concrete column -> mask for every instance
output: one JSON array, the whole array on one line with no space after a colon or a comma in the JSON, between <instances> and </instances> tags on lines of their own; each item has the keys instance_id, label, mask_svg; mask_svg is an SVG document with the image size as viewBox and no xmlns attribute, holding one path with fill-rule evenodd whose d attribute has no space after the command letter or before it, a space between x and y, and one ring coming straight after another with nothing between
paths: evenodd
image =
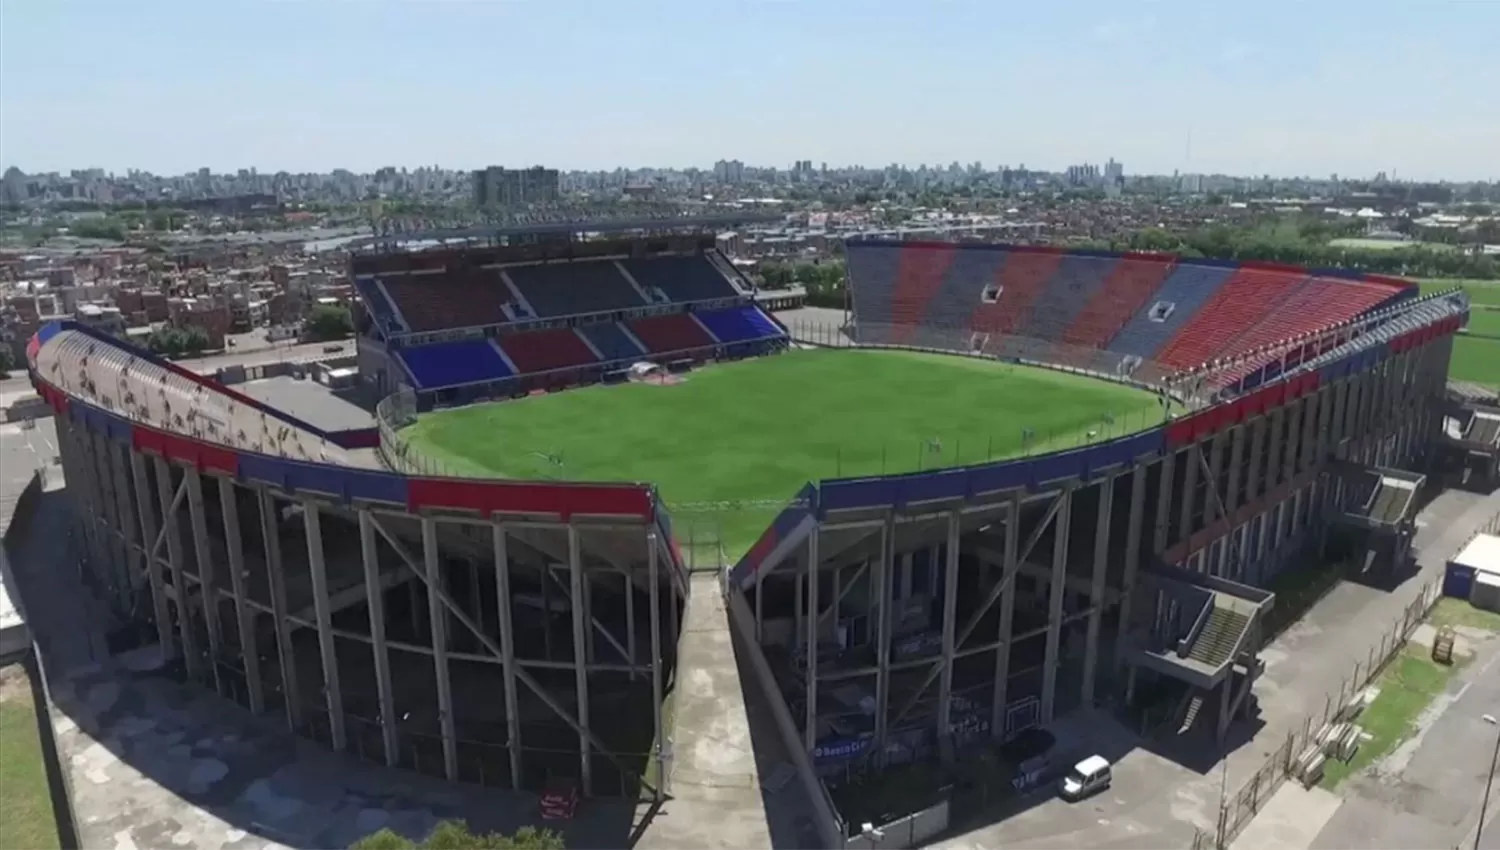
<instances>
[{"instance_id":1,"label":"concrete column","mask_svg":"<svg viewBox=\"0 0 1500 850\"><path fill-rule=\"evenodd\" d=\"M516 681L516 663L513 630L513 612L509 581L508 542L505 526L497 521L492 529L492 544L497 593L497 622L503 667L503 684L508 742L508 750L512 787L519 790L522 780L521 739ZM652 587L653 624L653 649L660 650L655 635L659 624L654 613L657 606L657 589Z\"/></svg>"},{"instance_id":2,"label":"concrete column","mask_svg":"<svg viewBox=\"0 0 1500 850\"><path fill-rule=\"evenodd\" d=\"M888 737L890 668L890 645L893 628L890 606L891 577L893 568L895 541L895 522L893 513L887 516L881 530L880 554L873 566L872 581L876 637L875 644L876 668L875 758L883 763Z\"/></svg>"},{"instance_id":3,"label":"concrete column","mask_svg":"<svg viewBox=\"0 0 1500 850\"><path fill-rule=\"evenodd\" d=\"M428 612L438 702L445 775L451 781L458 780L457 745L448 661L447 618L441 597L442 576L435 518L425 515L421 520L424 568L428 588L427 592Z\"/></svg>"},{"instance_id":4,"label":"concrete column","mask_svg":"<svg viewBox=\"0 0 1500 850\"><path fill-rule=\"evenodd\" d=\"M288 608L275 500L266 488L257 489L261 518L261 523L276 640L285 707L289 726L294 733L301 729L302 710L294 649L288 619Z\"/></svg>"},{"instance_id":5,"label":"concrete column","mask_svg":"<svg viewBox=\"0 0 1500 850\"><path fill-rule=\"evenodd\" d=\"M997 635L998 645L996 649L994 688L992 711L992 735L997 739L1004 739L1004 713L1007 706L1010 652L1012 647L1014 606L1014 576L1018 569L1021 509L1025 494L1018 492L1013 494L1007 507L1006 534L1003 551L1002 580L1007 576L1012 577L1008 586L1004 588L998 603L1000 607Z\"/></svg>"},{"instance_id":6,"label":"concrete column","mask_svg":"<svg viewBox=\"0 0 1500 850\"><path fill-rule=\"evenodd\" d=\"M1242 482L1246 436L1250 426L1247 422L1231 429L1228 478L1226 484L1225 507L1232 518L1240 505L1240 483Z\"/></svg>"},{"instance_id":7,"label":"concrete column","mask_svg":"<svg viewBox=\"0 0 1500 850\"><path fill-rule=\"evenodd\" d=\"M1318 396L1314 395L1304 397L1304 407L1299 459L1296 469L1299 473L1313 468L1318 456L1316 452L1317 434Z\"/></svg>"},{"instance_id":8,"label":"concrete column","mask_svg":"<svg viewBox=\"0 0 1500 850\"><path fill-rule=\"evenodd\" d=\"M804 747L810 754L816 746L817 726L817 654L818 650L817 617L819 607L818 596L819 545L820 528L814 528L809 537L807 551L808 561L805 620L807 624L806 638L805 677L806 699L804 725Z\"/></svg>"},{"instance_id":9,"label":"concrete column","mask_svg":"<svg viewBox=\"0 0 1500 850\"><path fill-rule=\"evenodd\" d=\"M937 715L937 738L940 748L951 754L952 749L951 734L953 727L951 713L956 620L957 588L959 577L959 552L961 525L961 512L956 509L949 512L947 526L947 547L944 580L942 655L939 683L939 705Z\"/></svg>"},{"instance_id":10,"label":"concrete column","mask_svg":"<svg viewBox=\"0 0 1500 850\"><path fill-rule=\"evenodd\" d=\"M359 509L358 520L365 591L371 640L370 644L375 673L382 739L386 765L394 767L399 763L399 745L393 688L385 626L385 604L376 534L372 517L369 509Z\"/></svg>"},{"instance_id":11,"label":"concrete column","mask_svg":"<svg viewBox=\"0 0 1500 850\"><path fill-rule=\"evenodd\" d=\"M1227 431L1221 431L1213 437L1209 444L1208 474L1209 472L1208 490L1205 494L1205 504L1204 508L1205 528L1221 518L1220 509L1226 497L1222 490L1224 451L1230 435Z\"/></svg>"},{"instance_id":12,"label":"concrete column","mask_svg":"<svg viewBox=\"0 0 1500 850\"><path fill-rule=\"evenodd\" d=\"M1283 465L1282 480L1291 481L1297 477L1297 462L1301 437L1304 402L1299 400L1288 405L1289 415L1286 435L1287 443L1287 449L1284 456L1277 456Z\"/></svg>"},{"instance_id":13,"label":"concrete column","mask_svg":"<svg viewBox=\"0 0 1500 850\"><path fill-rule=\"evenodd\" d=\"M1263 414L1250 421L1250 445L1246 476L1245 500L1250 503L1257 501L1262 495L1264 445L1268 428L1268 418Z\"/></svg>"},{"instance_id":14,"label":"concrete column","mask_svg":"<svg viewBox=\"0 0 1500 850\"><path fill-rule=\"evenodd\" d=\"M218 484L231 590L236 608L236 623L242 663L245 674L250 710L257 715L264 712L264 704L259 651L254 622L255 610L251 605L245 582L244 548L241 533L235 487L229 478L220 478Z\"/></svg>"},{"instance_id":15,"label":"concrete column","mask_svg":"<svg viewBox=\"0 0 1500 850\"><path fill-rule=\"evenodd\" d=\"M1263 488L1266 493L1273 491L1281 481L1281 473L1284 467L1281 461L1284 456L1285 446L1284 440L1285 434L1284 422L1286 417L1286 407L1277 407L1268 416L1268 435L1265 447L1266 461L1264 465L1264 475Z\"/></svg>"},{"instance_id":16,"label":"concrete column","mask_svg":"<svg viewBox=\"0 0 1500 850\"><path fill-rule=\"evenodd\" d=\"M1083 705L1093 705L1095 698L1096 671L1107 573L1115 475L1100 482L1100 499L1096 513L1096 523L1093 558L1093 568L1090 586L1090 612L1087 619L1087 626L1081 700Z\"/></svg>"},{"instance_id":17,"label":"concrete column","mask_svg":"<svg viewBox=\"0 0 1500 850\"><path fill-rule=\"evenodd\" d=\"M321 521L318 503L311 500L303 500L303 507L314 609L317 627L326 702L332 747L339 752L346 749L346 739L336 647L332 624L326 572L326 563L321 531Z\"/></svg>"},{"instance_id":18,"label":"concrete column","mask_svg":"<svg viewBox=\"0 0 1500 850\"><path fill-rule=\"evenodd\" d=\"M177 514L177 501L172 491L171 478L171 467L164 458L156 457L155 462L157 491L162 515L162 527L159 533L165 536L168 565L173 578L173 589L176 599L175 612L188 677L203 682L202 658L198 650L189 601L191 593L184 575L184 557Z\"/></svg>"},{"instance_id":19,"label":"concrete column","mask_svg":"<svg viewBox=\"0 0 1500 850\"><path fill-rule=\"evenodd\" d=\"M200 473L195 469L184 469L185 481L188 491L187 497L195 558L198 566L200 593L209 648L209 667L216 692L224 696L224 688L220 673L220 660L223 656L222 645L222 635L219 617L219 597L218 582L211 552L211 543L207 532L202 481Z\"/></svg>"},{"instance_id":20,"label":"concrete column","mask_svg":"<svg viewBox=\"0 0 1500 850\"><path fill-rule=\"evenodd\" d=\"M1168 534L1170 523L1177 451L1168 451L1160 463L1159 484L1155 517L1155 526L1153 530L1153 553L1159 557L1165 552L1168 546Z\"/></svg>"},{"instance_id":21,"label":"concrete column","mask_svg":"<svg viewBox=\"0 0 1500 850\"><path fill-rule=\"evenodd\" d=\"M570 523L567 530L572 622L573 656L575 686L578 705L577 716L579 725L580 771L582 791L585 796L592 796L592 764L588 731L590 727L588 677L587 628L585 624L587 613L584 609L586 595L577 528Z\"/></svg>"},{"instance_id":22,"label":"concrete column","mask_svg":"<svg viewBox=\"0 0 1500 850\"><path fill-rule=\"evenodd\" d=\"M144 544L140 541L141 527L137 519L124 457L122 447L106 439L105 444L115 484L115 495L121 532L123 536L126 569L129 582L130 595L125 610L131 610L134 606L136 595L143 586L149 591L148 571L144 562Z\"/></svg>"},{"instance_id":23,"label":"concrete column","mask_svg":"<svg viewBox=\"0 0 1500 850\"><path fill-rule=\"evenodd\" d=\"M1041 721L1044 725L1054 719L1057 674L1060 663L1060 641L1066 589L1066 571L1068 556L1069 534L1071 523L1072 489L1065 489L1059 496L1061 504L1054 522L1054 547L1050 578L1049 609L1043 677L1043 692L1041 702Z\"/></svg>"},{"instance_id":24,"label":"concrete column","mask_svg":"<svg viewBox=\"0 0 1500 850\"><path fill-rule=\"evenodd\" d=\"M101 519L105 526L105 560L98 568L107 578L106 582L112 593L112 602L120 611L129 611L131 607L132 574L130 568L130 555L126 544L128 523L122 516L119 509L121 484L114 477L116 465L111 463L113 444L101 433L85 433L87 440L98 490Z\"/></svg>"},{"instance_id":25,"label":"concrete column","mask_svg":"<svg viewBox=\"0 0 1500 850\"><path fill-rule=\"evenodd\" d=\"M146 567L153 603L153 615L160 645L165 656L171 658L179 652L173 637L171 616L168 606L160 559L153 556L154 542L157 537L157 523L149 494L148 477L145 457L137 452L131 451L130 459L142 536L142 554Z\"/></svg>"},{"instance_id":26,"label":"concrete column","mask_svg":"<svg viewBox=\"0 0 1500 850\"><path fill-rule=\"evenodd\" d=\"M651 590L649 600L651 671L655 751L652 755L656 762L658 779L654 791L654 798L659 804L665 797L665 784L667 775L666 752L667 744L662 715L663 699L662 668L660 625L660 599L658 553L655 529L646 531L646 543L648 566L648 579Z\"/></svg>"},{"instance_id":27,"label":"concrete column","mask_svg":"<svg viewBox=\"0 0 1500 850\"><path fill-rule=\"evenodd\" d=\"M1131 474L1132 478L1121 594L1117 632L1115 665L1120 666L1124 663L1126 640L1131 616L1140 557L1146 484L1146 467L1138 464Z\"/></svg>"},{"instance_id":28,"label":"concrete column","mask_svg":"<svg viewBox=\"0 0 1500 850\"><path fill-rule=\"evenodd\" d=\"M1197 500L1196 490L1201 466L1201 443L1195 441L1187 447L1185 478L1179 513L1179 540L1189 540L1195 531L1192 519Z\"/></svg>"}]
</instances>

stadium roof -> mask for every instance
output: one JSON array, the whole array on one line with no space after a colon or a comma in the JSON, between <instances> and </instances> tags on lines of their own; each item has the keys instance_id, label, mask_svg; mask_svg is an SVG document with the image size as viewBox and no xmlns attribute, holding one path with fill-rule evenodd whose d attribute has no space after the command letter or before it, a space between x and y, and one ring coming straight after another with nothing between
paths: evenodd
<instances>
[{"instance_id":1,"label":"stadium roof","mask_svg":"<svg viewBox=\"0 0 1500 850\"><path fill-rule=\"evenodd\" d=\"M722 213L682 211L677 214L655 210L645 211L635 215L621 215L517 216L498 223L487 223L461 227L435 228L416 226L407 229L398 225L391 230L351 242L348 250L388 249L393 245L430 244L449 241L470 241L520 235L580 233L621 233L639 230L695 229L708 230L734 229L750 224L782 221L782 214L726 209Z\"/></svg>"}]
</instances>

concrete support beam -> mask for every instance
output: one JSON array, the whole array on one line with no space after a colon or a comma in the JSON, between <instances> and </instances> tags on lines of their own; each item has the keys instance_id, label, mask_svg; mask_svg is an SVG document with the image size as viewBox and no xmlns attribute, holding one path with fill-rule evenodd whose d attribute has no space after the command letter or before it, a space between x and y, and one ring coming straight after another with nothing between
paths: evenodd
<instances>
[{"instance_id":1,"label":"concrete support beam","mask_svg":"<svg viewBox=\"0 0 1500 850\"><path fill-rule=\"evenodd\" d=\"M284 702L289 726L295 734L302 726L300 689L289 623L287 619L287 598L275 500L267 489L259 488L257 492L261 517L261 524L277 647Z\"/></svg>"},{"instance_id":2,"label":"concrete support beam","mask_svg":"<svg viewBox=\"0 0 1500 850\"><path fill-rule=\"evenodd\" d=\"M438 704L445 775L451 781L458 781L457 745L448 658L447 618L440 592L443 586L439 543L437 539L436 520L428 515L421 518L424 573L427 588L428 612Z\"/></svg>"},{"instance_id":3,"label":"concrete support beam","mask_svg":"<svg viewBox=\"0 0 1500 850\"><path fill-rule=\"evenodd\" d=\"M168 606L161 563L144 544L157 538L157 523L149 494L148 475L145 456L133 451L130 455L131 467L143 545L142 555L145 563L152 597L153 616L160 645L165 657L173 657L179 652L173 636L171 615Z\"/></svg>"},{"instance_id":4,"label":"concrete support beam","mask_svg":"<svg viewBox=\"0 0 1500 850\"><path fill-rule=\"evenodd\" d=\"M1131 474L1131 486L1120 605L1117 630L1115 663L1118 668L1125 660L1125 646L1131 618L1140 558L1146 487L1146 466L1137 465Z\"/></svg>"},{"instance_id":5,"label":"concrete support beam","mask_svg":"<svg viewBox=\"0 0 1500 850\"><path fill-rule=\"evenodd\" d=\"M894 514L889 514L881 528L880 552L873 568L872 590L876 639L875 643L876 667L875 757L882 765L889 734L890 648L893 629L893 619L891 615L891 586L895 555L895 525Z\"/></svg>"},{"instance_id":6,"label":"concrete support beam","mask_svg":"<svg viewBox=\"0 0 1500 850\"><path fill-rule=\"evenodd\" d=\"M1203 461L1201 443L1195 442L1187 447L1185 476L1178 523L1178 540L1188 540L1194 533L1193 515L1197 506L1197 486Z\"/></svg>"},{"instance_id":7,"label":"concrete support beam","mask_svg":"<svg viewBox=\"0 0 1500 850\"><path fill-rule=\"evenodd\" d=\"M663 699L660 600L658 553L655 529L646 531L646 538L648 579L650 588L649 609L652 696L653 700L654 750L651 757L655 760L657 768L656 775L664 780L667 774L665 733L662 713ZM661 803L665 796L664 782L659 782L653 792L655 802ZM633 592L633 587L627 581L627 592Z\"/></svg>"},{"instance_id":8,"label":"concrete support beam","mask_svg":"<svg viewBox=\"0 0 1500 850\"><path fill-rule=\"evenodd\" d=\"M333 749L342 752L347 748L336 645L331 618L324 548L321 531L321 517L318 503L304 499L303 508L311 583L331 741Z\"/></svg>"},{"instance_id":9,"label":"concrete support beam","mask_svg":"<svg viewBox=\"0 0 1500 850\"><path fill-rule=\"evenodd\" d=\"M497 522L492 529L492 544L497 593L497 623L499 634L510 770L513 788L519 788L522 776L520 719L516 681L516 663L513 630L514 619L509 579L508 537L504 525Z\"/></svg>"},{"instance_id":10,"label":"concrete support beam","mask_svg":"<svg viewBox=\"0 0 1500 850\"><path fill-rule=\"evenodd\" d=\"M388 647L385 629L385 592L381 577L378 548L372 517L368 509L359 509L358 522L365 591L371 640L370 644L375 674L383 748L387 766L394 767L399 764L399 742Z\"/></svg>"},{"instance_id":11,"label":"concrete support beam","mask_svg":"<svg viewBox=\"0 0 1500 850\"><path fill-rule=\"evenodd\" d=\"M577 703L577 717L580 728L578 732L580 755L580 773L582 790L585 796L593 795L592 778L592 760L590 754L590 715L589 708L587 630L585 624L587 613L584 609L587 596L577 529L570 524L567 531L571 605L574 674Z\"/></svg>"},{"instance_id":12,"label":"concrete support beam","mask_svg":"<svg viewBox=\"0 0 1500 850\"><path fill-rule=\"evenodd\" d=\"M1262 497L1264 492L1263 485L1264 451L1269 422L1268 417L1262 415L1252 420L1250 424L1250 448L1246 474L1247 478L1245 492L1246 501L1253 503Z\"/></svg>"},{"instance_id":13,"label":"concrete support beam","mask_svg":"<svg viewBox=\"0 0 1500 850\"><path fill-rule=\"evenodd\" d=\"M820 531L816 527L808 537L807 555L808 559L805 620L807 624L805 654L805 687L804 748L810 753L815 749L817 732L817 685L818 639L817 628L819 604L818 600L820 559L819 544Z\"/></svg>"},{"instance_id":14,"label":"concrete support beam","mask_svg":"<svg viewBox=\"0 0 1500 850\"><path fill-rule=\"evenodd\" d=\"M962 513L956 509L948 514L946 560L944 577L945 583L943 600L942 651L939 685L939 703L937 715L937 740L946 753L945 758L950 761L953 755L951 734L953 726L951 717L957 605L957 588L959 581L959 562Z\"/></svg>"},{"instance_id":15,"label":"concrete support beam","mask_svg":"<svg viewBox=\"0 0 1500 850\"><path fill-rule=\"evenodd\" d=\"M1152 550L1158 558L1168 549L1168 542L1171 511L1173 507L1173 493L1175 489L1175 469L1178 451L1169 451L1162 460L1160 466L1160 478L1158 487Z\"/></svg>"},{"instance_id":16,"label":"concrete support beam","mask_svg":"<svg viewBox=\"0 0 1500 850\"><path fill-rule=\"evenodd\" d=\"M251 605L245 581L244 544L242 539L235 485L230 479L222 478L218 480L220 502L231 590L236 611L236 624L242 664L245 672L250 711L258 715L265 711L259 651L254 621L255 610Z\"/></svg>"},{"instance_id":17,"label":"concrete support beam","mask_svg":"<svg viewBox=\"0 0 1500 850\"><path fill-rule=\"evenodd\" d=\"M1065 490L1059 497L1061 504L1055 522L1051 585L1049 589L1049 609L1047 631L1045 641L1045 658L1043 672L1043 691L1041 699L1041 720L1042 724L1051 723L1055 716L1056 686L1060 663L1060 640L1066 590L1066 577L1073 494L1072 490Z\"/></svg>"},{"instance_id":18,"label":"concrete support beam","mask_svg":"<svg viewBox=\"0 0 1500 850\"><path fill-rule=\"evenodd\" d=\"M1089 600L1090 609L1087 620L1083 677L1081 689L1081 700L1083 705L1093 705L1095 701L1096 673L1109 553L1115 477L1111 476L1099 484L1100 499L1096 512L1096 518L1092 573Z\"/></svg>"},{"instance_id":19,"label":"concrete support beam","mask_svg":"<svg viewBox=\"0 0 1500 850\"><path fill-rule=\"evenodd\" d=\"M207 531L203 488L200 473L195 469L185 469L184 473L194 551L199 573L200 595L209 648L209 667L216 692L223 696L225 691L220 672L220 660L223 656L222 637L219 615L219 597L217 571L211 553L211 543Z\"/></svg>"},{"instance_id":20,"label":"concrete support beam","mask_svg":"<svg viewBox=\"0 0 1500 850\"><path fill-rule=\"evenodd\" d=\"M203 659L198 649L189 599L191 595L185 577L184 560L177 508L186 489L185 484L174 499L171 484L171 467L164 458L156 457L155 461L157 491L162 512L162 526L159 533L165 536L168 564L172 575L178 627L188 677L203 682Z\"/></svg>"}]
</instances>

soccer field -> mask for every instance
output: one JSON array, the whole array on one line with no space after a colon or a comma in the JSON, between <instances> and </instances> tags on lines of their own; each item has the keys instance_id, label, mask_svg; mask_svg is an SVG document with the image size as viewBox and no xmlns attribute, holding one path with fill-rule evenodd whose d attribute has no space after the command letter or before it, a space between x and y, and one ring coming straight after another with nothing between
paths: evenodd
<instances>
[{"instance_id":1,"label":"soccer field","mask_svg":"<svg viewBox=\"0 0 1500 850\"><path fill-rule=\"evenodd\" d=\"M731 558L743 551L804 482L817 479L902 473L1047 452L1141 430L1161 420L1160 404L1152 393L1095 379L966 357L908 352L847 350L801 351L705 367L674 385L631 384L593 387L425 414L403 433L417 451L446 463L455 474L505 478L651 482L657 484L683 537L682 523L716 524Z\"/></svg>"}]
</instances>

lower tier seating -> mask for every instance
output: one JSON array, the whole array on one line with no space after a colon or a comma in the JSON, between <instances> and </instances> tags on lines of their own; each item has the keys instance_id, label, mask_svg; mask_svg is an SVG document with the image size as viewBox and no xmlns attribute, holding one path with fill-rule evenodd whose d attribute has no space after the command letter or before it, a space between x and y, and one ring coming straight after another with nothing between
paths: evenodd
<instances>
[{"instance_id":1,"label":"lower tier seating","mask_svg":"<svg viewBox=\"0 0 1500 850\"><path fill-rule=\"evenodd\" d=\"M397 353L421 389L430 389L502 379L514 374L490 338L441 343L398 349Z\"/></svg>"},{"instance_id":2,"label":"lower tier seating","mask_svg":"<svg viewBox=\"0 0 1500 850\"><path fill-rule=\"evenodd\" d=\"M1222 356L1234 339L1268 314L1279 302L1308 280L1305 273L1293 270L1241 267L1198 312L1196 316L1173 337L1155 358L1160 362L1173 368L1188 369Z\"/></svg>"},{"instance_id":3,"label":"lower tier seating","mask_svg":"<svg viewBox=\"0 0 1500 850\"><path fill-rule=\"evenodd\" d=\"M645 352L619 324L611 322L582 325L578 329L599 353L603 362L640 358Z\"/></svg>"},{"instance_id":4,"label":"lower tier seating","mask_svg":"<svg viewBox=\"0 0 1500 850\"><path fill-rule=\"evenodd\" d=\"M545 372L587 365L597 362L593 353L581 337L571 328L562 328L521 332L501 337L499 344L519 372L527 374Z\"/></svg>"},{"instance_id":5,"label":"lower tier seating","mask_svg":"<svg viewBox=\"0 0 1500 850\"><path fill-rule=\"evenodd\" d=\"M662 354L712 346L715 342L690 314L670 314L642 318L628 322L626 327L654 354Z\"/></svg>"},{"instance_id":6,"label":"lower tier seating","mask_svg":"<svg viewBox=\"0 0 1500 850\"><path fill-rule=\"evenodd\" d=\"M705 311L697 313L697 317L719 341L726 343L742 342L783 336L781 328L777 325L757 307L753 305L744 306L716 311Z\"/></svg>"}]
</instances>

